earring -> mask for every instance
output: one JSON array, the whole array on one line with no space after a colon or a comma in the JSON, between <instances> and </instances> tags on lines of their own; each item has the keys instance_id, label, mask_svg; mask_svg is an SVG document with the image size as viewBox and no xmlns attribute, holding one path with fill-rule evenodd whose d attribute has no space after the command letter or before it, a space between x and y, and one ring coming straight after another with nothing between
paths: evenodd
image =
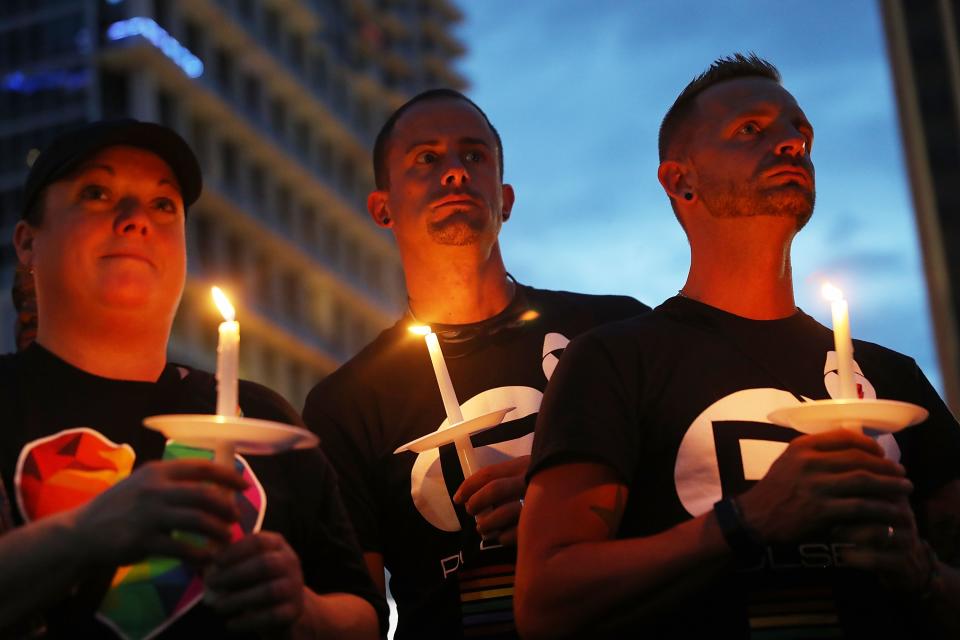
<instances>
[{"instance_id":1,"label":"earring","mask_svg":"<svg viewBox=\"0 0 960 640\"><path fill-rule=\"evenodd\" d=\"M688 191L689 192L685 192L683 196L685 200L690 201L693 199L693 193Z\"/></svg>"}]
</instances>

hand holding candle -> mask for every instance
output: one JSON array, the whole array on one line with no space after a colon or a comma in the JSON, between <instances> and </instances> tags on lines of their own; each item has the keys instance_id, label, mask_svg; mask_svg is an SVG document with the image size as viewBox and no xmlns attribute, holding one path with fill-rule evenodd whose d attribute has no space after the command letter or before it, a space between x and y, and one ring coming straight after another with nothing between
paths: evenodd
<instances>
[{"instance_id":1,"label":"hand holding candle","mask_svg":"<svg viewBox=\"0 0 960 640\"><path fill-rule=\"evenodd\" d=\"M212 287L213 298L225 321L219 325L219 339L217 351L217 368L216 372L217 388L217 415L235 417L238 412L238 365L239 343L239 324L235 320L235 309L219 287ZM215 450L214 461L232 467L234 458L233 445L229 441L221 441Z\"/></svg>"},{"instance_id":2,"label":"hand holding candle","mask_svg":"<svg viewBox=\"0 0 960 640\"><path fill-rule=\"evenodd\" d=\"M410 328L411 332L424 337L429 353L448 420L448 427L463 422L463 418L459 403L442 354L437 336L428 326L418 325ZM462 438L457 438L454 442L465 478L470 477L478 467L475 457L475 453L469 436Z\"/></svg>"}]
</instances>

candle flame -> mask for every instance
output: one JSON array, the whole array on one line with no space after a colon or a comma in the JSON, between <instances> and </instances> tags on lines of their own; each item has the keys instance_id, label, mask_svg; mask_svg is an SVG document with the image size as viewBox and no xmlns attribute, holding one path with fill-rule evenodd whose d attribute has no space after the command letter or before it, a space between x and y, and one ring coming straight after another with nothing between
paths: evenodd
<instances>
[{"instance_id":1,"label":"candle flame","mask_svg":"<svg viewBox=\"0 0 960 640\"><path fill-rule=\"evenodd\" d=\"M826 282L822 285L821 292L822 294L827 300L832 302L842 300L844 299L842 291L830 283Z\"/></svg>"},{"instance_id":2,"label":"candle flame","mask_svg":"<svg viewBox=\"0 0 960 640\"><path fill-rule=\"evenodd\" d=\"M421 336L425 336L431 333L432 331L430 327L426 325L411 325L408 330L412 333Z\"/></svg>"},{"instance_id":3,"label":"candle flame","mask_svg":"<svg viewBox=\"0 0 960 640\"><path fill-rule=\"evenodd\" d=\"M235 309L223 291L218 286L213 286L211 290L215 303L223 317L227 321L234 321L235 317Z\"/></svg>"}]
</instances>

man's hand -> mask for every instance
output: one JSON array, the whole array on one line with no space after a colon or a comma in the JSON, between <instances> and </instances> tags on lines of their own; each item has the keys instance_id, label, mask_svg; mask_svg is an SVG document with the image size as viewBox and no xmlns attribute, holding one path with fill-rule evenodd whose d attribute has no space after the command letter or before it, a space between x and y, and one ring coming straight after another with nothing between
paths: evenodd
<instances>
[{"instance_id":1,"label":"man's hand","mask_svg":"<svg viewBox=\"0 0 960 640\"><path fill-rule=\"evenodd\" d=\"M262 531L237 541L218 554L205 577L207 592L205 599L218 613L226 618L230 630L274 634L288 630L302 615L304 608L304 584L299 558L281 534Z\"/></svg>"},{"instance_id":2,"label":"man's hand","mask_svg":"<svg viewBox=\"0 0 960 640\"><path fill-rule=\"evenodd\" d=\"M71 531L77 539L77 545L93 563L105 565L128 565L151 555L174 557L190 563L200 564L209 560L215 551L215 545L229 542L231 524L239 518L234 492L246 489L246 481L234 471L205 460L178 460L146 463L126 478L70 514ZM174 531L204 536L215 544L193 542L172 537Z\"/></svg>"},{"instance_id":3,"label":"man's hand","mask_svg":"<svg viewBox=\"0 0 960 640\"><path fill-rule=\"evenodd\" d=\"M872 438L846 430L834 430L826 433L797 437L771 466L764 478L738 498L745 522L765 543L795 542L811 532L846 525L881 525L885 533L888 525L900 526L904 518L902 503L913 488L901 465L885 458L882 449Z\"/></svg>"},{"instance_id":4,"label":"man's hand","mask_svg":"<svg viewBox=\"0 0 960 640\"><path fill-rule=\"evenodd\" d=\"M523 497L526 487L525 475L531 458L527 455L482 468L464 481L453 497L455 502L465 504L466 511L476 518L478 531L484 540L497 540L504 545L516 545L517 537L517 524L519 520Z\"/></svg>"},{"instance_id":5,"label":"man's hand","mask_svg":"<svg viewBox=\"0 0 960 640\"><path fill-rule=\"evenodd\" d=\"M842 559L844 566L860 568L874 573L887 588L905 594L918 594L926 588L934 568L932 556L919 537L913 512L909 502L905 497L895 503L899 511L899 517L888 524L837 527L834 531L835 539L851 543L856 546L843 551Z\"/></svg>"}]
</instances>

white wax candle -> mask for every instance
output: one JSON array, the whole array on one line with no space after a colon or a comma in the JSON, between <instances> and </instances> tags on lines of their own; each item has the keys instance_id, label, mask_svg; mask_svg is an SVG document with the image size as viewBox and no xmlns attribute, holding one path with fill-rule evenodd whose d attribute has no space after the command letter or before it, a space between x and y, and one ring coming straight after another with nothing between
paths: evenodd
<instances>
[{"instance_id":1,"label":"white wax candle","mask_svg":"<svg viewBox=\"0 0 960 640\"><path fill-rule=\"evenodd\" d=\"M849 319L848 306L841 291L829 283L824 283L822 290L824 297L831 301L832 319L837 367L839 382L839 399L857 399L858 395L854 379L853 350ZM863 433L862 423L857 420L842 422L839 427L857 432Z\"/></svg>"},{"instance_id":2,"label":"white wax candle","mask_svg":"<svg viewBox=\"0 0 960 640\"><path fill-rule=\"evenodd\" d=\"M423 333L439 388L447 417L449 427L464 421L460 407L436 334L424 328L427 332ZM475 452L469 437L455 439L454 443L465 479L470 476L478 467L475 456Z\"/></svg>"},{"instance_id":3,"label":"white wax candle","mask_svg":"<svg viewBox=\"0 0 960 640\"><path fill-rule=\"evenodd\" d=\"M217 388L217 415L236 417L238 412L238 377L239 355L239 324L235 320L235 309L226 296L218 287L212 287L212 294L215 302L225 320L219 326L219 337L217 351L217 368L216 372Z\"/></svg>"},{"instance_id":4,"label":"white wax candle","mask_svg":"<svg viewBox=\"0 0 960 640\"><path fill-rule=\"evenodd\" d=\"M853 350L847 301L841 298L831 301L833 329L841 398L857 399L858 395L856 388L854 375Z\"/></svg>"},{"instance_id":5,"label":"white wax candle","mask_svg":"<svg viewBox=\"0 0 960 640\"><path fill-rule=\"evenodd\" d=\"M238 402L238 372L239 338L239 325L237 321L229 320L219 324L219 339L217 353L217 369L216 373L217 385L217 414L232 417L237 416Z\"/></svg>"},{"instance_id":6,"label":"white wax candle","mask_svg":"<svg viewBox=\"0 0 960 640\"><path fill-rule=\"evenodd\" d=\"M451 425L463 421L461 410L436 334L431 332L424 336L433 367L448 420Z\"/></svg>"}]
</instances>

